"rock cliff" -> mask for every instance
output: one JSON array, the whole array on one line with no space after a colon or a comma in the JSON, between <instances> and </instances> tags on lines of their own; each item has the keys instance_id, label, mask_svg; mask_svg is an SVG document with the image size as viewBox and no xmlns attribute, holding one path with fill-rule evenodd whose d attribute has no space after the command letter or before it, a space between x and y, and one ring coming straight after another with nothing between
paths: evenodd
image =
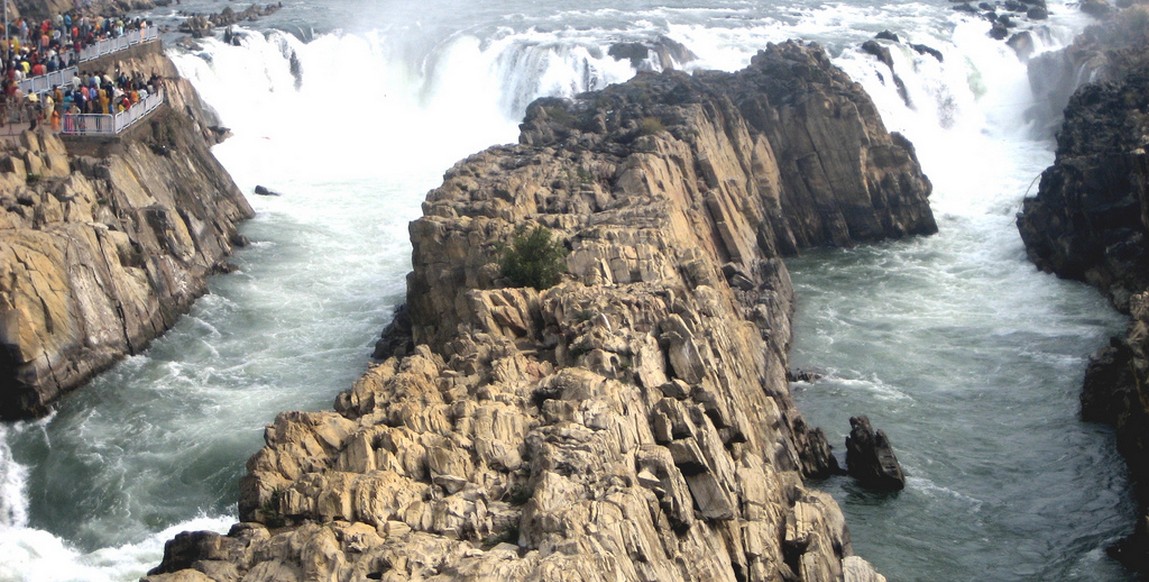
<instances>
[{"instance_id":1,"label":"rock cliff","mask_svg":"<svg viewBox=\"0 0 1149 582\"><path fill-rule=\"evenodd\" d=\"M570 101L544 99L530 106L518 144L491 148L458 163L426 198L423 217L410 224L414 267L407 279L411 348L376 365L336 401L334 412L283 412L265 432L266 446L251 458L241 488L240 523L226 537L208 532L184 534L171 541L149 580L411 580L884 580L856 555L836 502L802 482L830 470L829 448L821 432L807 426L793 404L786 381L792 290L782 256L813 245L839 245L936 231L926 198L930 190L907 141L887 132L862 89L831 65L820 47L787 43L769 46L741 73L652 74ZM543 226L566 242L564 281L546 290L507 287L497 262L500 250L521 225Z\"/></svg>"},{"instance_id":2,"label":"rock cliff","mask_svg":"<svg viewBox=\"0 0 1149 582\"><path fill-rule=\"evenodd\" d=\"M50 134L27 132L0 153L0 346L0 419L43 414L58 395L74 388L127 354L137 353L172 324L206 288L206 276L222 268L238 237L235 226L252 211L222 166L209 152L210 121L189 83L176 77L175 67L160 52L159 43L151 43L88 66L95 70L155 72L165 77L167 104L117 139L58 138Z\"/></svg>"},{"instance_id":3,"label":"rock cliff","mask_svg":"<svg viewBox=\"0 0 1149 582\"><path fill-rule=\"evenodd\" d=\"M1116 426L1118 447L1128 463L1136 493L1141 502L1135 534L1112 548L1110 552L1131 566L1149 574L1149 397L1144 387L1149 381L1149 245L1149 93L1149 7L1135 7L1122 12L1120 18L1092 34L1112 40L1106 59L1112 80L1084 86L1075 93L1066 108L1054 164L1043 173L1037 197L1025 201L1017 222L1029 256L1038 267L1065 277L1086 281L1106 293L1116 308L1133 316L1126 338L1115 338L1091 360L1081 394L1083 419L1108 423ZM1138 34L1130 36L1130 25Z\"/></svg>"}]
</instances>

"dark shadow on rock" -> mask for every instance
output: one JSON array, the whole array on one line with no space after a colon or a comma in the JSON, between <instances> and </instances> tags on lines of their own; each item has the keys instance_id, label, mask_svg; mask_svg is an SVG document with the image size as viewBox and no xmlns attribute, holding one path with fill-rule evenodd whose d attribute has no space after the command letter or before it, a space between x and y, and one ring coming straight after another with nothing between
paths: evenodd
<instances>
[{"instance_id":1,"label":"dark shadow on rock","mask_svg":"<svg viewBox=\"0 0 1149 582\"><path fill-rule=\"evenodd\" d=\"M869 489L884 491L899 491L905 488L905 476L887 436L880 430L874 431L867 416L850 417L852 429L846 440L847 458L847 471L861 485Z\"/></svg>"}]
</instances>

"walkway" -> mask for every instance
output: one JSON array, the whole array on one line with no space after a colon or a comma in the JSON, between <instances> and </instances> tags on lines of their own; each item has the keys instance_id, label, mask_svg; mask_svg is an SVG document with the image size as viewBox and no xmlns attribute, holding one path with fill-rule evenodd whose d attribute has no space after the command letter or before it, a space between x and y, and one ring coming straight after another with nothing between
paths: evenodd
<instances>
[{"instance_id":1,"label":"walkway","mask_svg":"<svg viewBox=\"0 0 1149 582\"><path fill-rule=\"evenodd\" d=\"M81 50L78 61L82 63L126 49L141 43L158 40L159 34L157 27L149 27L127 32L122 36L112 39L105 39ZM77 75L78 69L76 65L72 65L63 69L46 74L28 78L19 83L19 88L24 94L39 93L50 90L56 86L68 83Z\"/></svg>"},{"instance_id":2,"label":"walkway","mask_svg":"<svg viewBox=\"0 0 1149 582\"><path fill-rule=\"evenodd\" d=\"M166 101L162 88L154 94L149 95L125 111L112 114L77 114L61 112L61 134L73 136L115 136L145 117ZM160 31L155 27L148 27L131 31L117 38L102 40L81 50L78 62L83 63L124 50L139 44L158 40ZM42 94L58 86L71 84L74 77L78 76L78 67L73 65L58 71L25 79L18 84L25 95ZM25 121L17 121L0 128L0 139L10 141L31 125ZM22 111L19 117L26 117L26 112ZM50 120L46 119L41 123L48 124Z\"/></svg>"},{"instance_id":3,"label":"walkway","mask_svg":"<svg viewBox=\"0 0 1149 582\"><path fill-rule=\"evenodd\" d=\"M113 114L77 114L67 113L62 116L62 129L60 133L64 135L107 136L115 136L145 117L151 112L165 102L164 90L160 89L158 93L149 95L125 111Z\"/></svg>"}]
</instances>

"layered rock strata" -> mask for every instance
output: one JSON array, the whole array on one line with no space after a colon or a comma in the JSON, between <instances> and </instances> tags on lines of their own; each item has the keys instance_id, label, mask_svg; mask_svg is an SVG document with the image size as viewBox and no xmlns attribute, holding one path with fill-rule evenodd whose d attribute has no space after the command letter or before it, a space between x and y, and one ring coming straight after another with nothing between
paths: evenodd
<instances>
[{"instance_id":1,"label":"layered rock strata","mask_svg":"<svg viewBox=\"0 0 1149 582\"><path fill-rule=\"evenodd\" d=\"M240 523L226 537L201 531L169 542L165 560L148 579L341 580L883 580L864 560L854 555L841 512L830 496L805 486L802 478L830 471L829 448L821 432L807 426L793 404L786 379L792 290L782 256L813 245L839 245L936 231L926 199L930 189L906 140L887 133L868 98L813 45L771 45L742 73L641 74L629 83L567 101L546 99L531 105L517 145L494 147L458 163L424 202L424 216L410 225L414 269L408 276L409 353L378 363L336 401L335 412L283 412L265 432L266 446L251 458L241 486ZM543 225L566 242L566 279L550 289L507 288L497 263L500 250L521 225Z\"/></svg>"},{"instance_id":2,"label":"layered rock strata","mask_svg":"<svg viewBox=\"0 0 1149 582\"><path fill-rule=\"evenodd\" d=\"M1149 383L1149 238L1149 70L1149 9L1137 7L1122 12L1109 27L1093 30L1093 40L1111 38L1111 49L1104 51L1111 81L1087 85L1076 92L1066 108L1055 163L1043 173L1037 197L1025 201L1017 222L1030 259L1041 268L1064 277L1085 281L1105 292L1116 308L1133 316L1126 337L1114 339L1093 358L1087 370L1081 399L1083 419L1111 424L1116 428L1118 448L1127 461L1140 505L1135 534L1112 548L1110 552L1131 566L1149 574L1149 395L1144 387ZM1130 36L1130 24L1141 22L1139 36Z\"/></svg>"},{"instance_id":3,"label":"layered rock strata","mask_svg":"<svg viewBox=\"0 0 1149 582\"><path fill-rule=\"evenodd\" d=\"M0 419L44 414L53 400L124 356L138 352L171 326L206 289L206 276L221 269L238 238L236 225L252 211L222 166L209 152L210 121L189 83L176 77L175 67L161 54L158 42L89 66L165 75L167 104L117 139L60 139L50 134L27 132L0 154L0 346Z\"/></svg>"}]
</instances>

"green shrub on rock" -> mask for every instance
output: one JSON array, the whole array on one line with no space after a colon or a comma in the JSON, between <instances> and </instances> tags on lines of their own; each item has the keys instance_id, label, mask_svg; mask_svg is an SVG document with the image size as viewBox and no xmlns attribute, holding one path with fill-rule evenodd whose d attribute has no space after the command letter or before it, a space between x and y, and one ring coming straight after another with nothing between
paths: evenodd
<instances>
[{"instance_id":1,"label":"green shrub on rock","mask_svg":"<svg viewBox=\"0 0 1149 582\"><path fill-rule=\"evenodd\" d=\"M530 286L539 291L556 285L565 269L565 259L567 252L561 240L554 236L550 230L543 226L538 226L528 231L525 227L520 227L516 232L510 245L502 249L499 262L502 275L508 278L513 286L520 287Z\"/></svg>"}]
</instances>

